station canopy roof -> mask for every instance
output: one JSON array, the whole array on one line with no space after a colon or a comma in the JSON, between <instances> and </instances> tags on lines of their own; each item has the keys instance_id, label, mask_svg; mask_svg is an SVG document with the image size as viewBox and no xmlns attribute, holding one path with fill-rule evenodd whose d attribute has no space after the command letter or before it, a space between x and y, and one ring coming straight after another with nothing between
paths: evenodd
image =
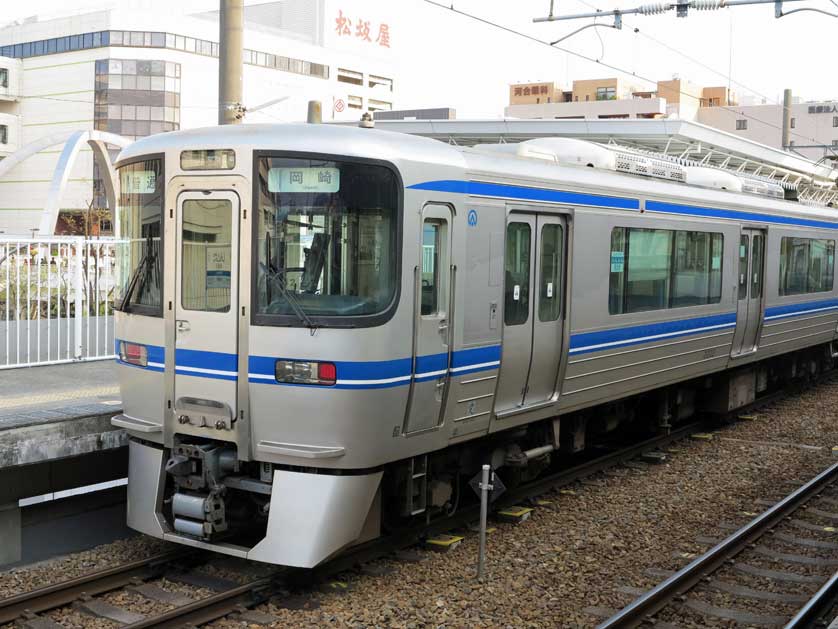
<instances>
[{"instance_id":1,"label":"station canopy roof","mask_svg":"<svg viewBox=\"0 0 838 629\"><path fill-rule=\"evenodd\" d=\"M684 165L717 167L734 173L777 183L788 189L797 190L802 202L820 205L838 201L838 172L830 159L815 162L797 154L764 145L699 123L676 119L619 119L597 120L567 119L504 119L500 120L421 120L375 121L376 128L423 136L462 146L490 143L514 143L541 137L570 137L609 145L617 145L638 151L663 155Z\"/></svg>"}]
</instances>

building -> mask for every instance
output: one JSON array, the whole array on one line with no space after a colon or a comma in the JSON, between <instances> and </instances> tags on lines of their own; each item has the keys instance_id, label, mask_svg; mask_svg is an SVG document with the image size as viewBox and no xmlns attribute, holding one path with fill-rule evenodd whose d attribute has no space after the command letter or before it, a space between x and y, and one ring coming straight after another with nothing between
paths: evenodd
<instances>
[{"instance_id":1,"label":"building","mask_svg":"<svg viewBox=\"0 0 838 629\"><path fill-rule=\"evenodd\" d=\"M108 7L91 13L46 19L35 17L0 29L0 160L20 147L51 136L59 140L73 131L96 129L132 138L178 129L217 124L218 24L217 0L194 0L176 3L160 0L102 0ZM351 4L351 15L338 0L287 0L247 5L245 9L243 105L251 108L283 97L283 101L245 115L245 122L304 120L309 99L323 102L324 119L358 119L364 111L391 110L397 97L396 61L391 56L395 37L390 16L372 12L382 10L378 5ZM42 150L0 178L0 233L28 233L37 227L62 146L58 145ZM83 148L72 163L56 230L97 233L110 227L103 187L90 149Z\"/></svg>"},{"instance_id":2,"label":"building","mask_svg":"<svg viewBox=\"0 0 838 629\"><path fill-rule=\"evenodd\" d=\"M724 87L702 87L680 78L658 82L655 90L644 90L632 83L619 78L609 77L600 79L574 80L570 90L564 90L555 83L523 83L510 86L510 105L504 109L507 117L534 119L600 119L677 117L690 120L695 119L699 108L737 102L735 94Z\"/></svg>"},{"instance_id":3,"label":"building","mask_svg":"<svg viewBox=\"0 0 838 629\"><path fill-rule=\"evenodd\" d=\"M831 155L838 155L838 101L794 102L791 107L791 133L788 149L815 161ZM782 148L783 106L778 104L739 106L731 108L701 108L696 119L703 124L770 146Z\"/></svg>"},{"instance_id":4,"label":"building","mask_svg":"<svg viewBox=\"0 0 838 629\"><path fill-rule=\"evenodd\" d=\"M575 81L571 90L563 90L554 83L521 83L510 86L510 105L504 109L508 118L534 119L595 119L675 118L694 121L775 148L782 148L783 108L781 104L741 104L735 92L724 86L705 87L677 77L670 80L658 81L655 90L643 91L617 78L609 78ZM795 102L792 107L790 150L815 161L829 155L838 155L838 101Z\"/></svg>"}]
</instances>

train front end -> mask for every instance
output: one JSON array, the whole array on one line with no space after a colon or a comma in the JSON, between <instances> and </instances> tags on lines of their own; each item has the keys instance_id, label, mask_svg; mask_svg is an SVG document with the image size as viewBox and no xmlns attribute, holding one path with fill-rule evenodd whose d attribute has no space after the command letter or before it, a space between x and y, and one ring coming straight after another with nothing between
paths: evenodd
<instances>
[{"instance_id":1,"label":"train front end","mask_svg":"<svg viewBox=\"0 0 838 629\"><path fill-rule=\"evenodd\" d=\"M292 125L262 126L177 132L140 140L122 153L117 164L120 181L118 228L122 239L120 286L117 297L116 348L124 411L112 421L130 433L128 526L162 539L256 560L312 568L345 547L378 536L380 525L382 462L398 454L389 443L400 432L409 390L389 373L404 366L391 357L411 352L410 317L401 322L397 310L400 294L413 288L409 277L403 287L400 261L402 189L400 174L390 162L373 158L360 130L339 130ZM352 151L336 151L335 135L357 139ZM263 149L272 133L280 150Z\"/></svg>"}]
</instances>

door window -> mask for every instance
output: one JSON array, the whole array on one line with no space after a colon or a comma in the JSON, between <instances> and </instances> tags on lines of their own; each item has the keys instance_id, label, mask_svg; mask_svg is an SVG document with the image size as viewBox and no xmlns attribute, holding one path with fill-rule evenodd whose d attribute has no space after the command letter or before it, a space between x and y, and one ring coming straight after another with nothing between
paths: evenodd
<instances>
[{"instance_id":1,"label":"door window","mask_svg":"<svg viewBox=\"0 0 838 629\"><path fill-rule=\"evenodd\" d=\"M749 241L748 236L743 235L740 237L739 256L739 287L738 298L743 299L747 297L748 285L748 247Z\"/></svg>"},{"instance_id":2,"label":"door window","mask_svg":"<svg viewBox=\"0 0 838 629\"><path fill-rule=\"evenodd\" d=\"M762 293L763 261L763 237L760 233L753 236L751 275L751 289L750 298L760 298Z\"/></svg>"},{"instance_id":3,"label":"door window","mask_svg":"<svg viewBox=\"0 0 838 629\"><path fill-rule=\"evenodd\" d=\"M423 225L422 248L421 289L421 315L432 315L439 312L439 265L440 243L440 221L426 220Z\"/></svg>"},{"instance_id":4,"label":"door window","mask_svg":"<svg viewBox=\"0 0 838 629\"><path fill-rule=\"evenodd\" d=\"M182 210L181 255L181 302L184 309L217 312L229 312L231 300L232 244L232 202L226 199L189 199L183 201Z\"/></svg>"},{"instance_id":5,"label":"door window","mask_svg":"<svg viewBox=\"0 0 838 629\"><path fill-rule=\"evenodd\" d=\"M539 320L543 322L555 321L559 318L561 307L561 271L563 252L563 237L561 224L549 224L542 227L541 237L539 301L538 312Z\"/></svg>"},{"instance_id":6,"label":"door window","mask_svg":"<svg viewBox=\"0 0 838 629\"><path fill-rule=\"evenodd\" d=\"M518 325L526 323L529 317L530 248L531 244L531 229L528 223L513 222L508 224L507 229L505 266L505 284L504 321L506 325Z\"/></svg>"}]
</instances>

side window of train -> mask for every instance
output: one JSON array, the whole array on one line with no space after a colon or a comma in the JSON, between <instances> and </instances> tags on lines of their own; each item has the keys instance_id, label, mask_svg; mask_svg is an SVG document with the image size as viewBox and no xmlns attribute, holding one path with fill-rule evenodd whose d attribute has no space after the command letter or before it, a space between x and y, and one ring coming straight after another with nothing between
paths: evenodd
<instances>
[{"instance_id":1,"label":"side window of train","mask_svg":"<svg viewBox=\"0 0 838 629\"><path fill-rule=\"evenodd\" d=\"M721 298L723 256L723 235L718 233L617 227L611 233L609 292L609 314L620 314L718 303Z\"/></svg>"},{"instance_id":2,"label":"side window of train","mask_svg":"<svg viewBox=\"0 0 838 629\"><path fill-rule=\"evenodd\" d=\"M781 238L780 261L779 295L782 296L831 291L833 287L835 240L813 239L791 237Z\"/></svg>"},{"instance_id":3,"label":"side window of train","mask_svg":"<svg viewBox=\"0 0 838 629\"><path fill-rule=\"evenodd\" d=\"M743 299L747 297L748 287L748 259L749 237L745 235L740 236L739 255L739 275L738 280L739 284L738 295L738 299Z\"/></svg>"},{"instance_id":4,"label":"side window of train","mask_svg":"<svg viewBox=\"0 0 838 629\"><path fill-rule=\"evenodd\" d=\"M506 325L518 325L526 323L529 317L530 252L531 242L531 229L529 224L524 223L510 222L507 227L505 266L504 321Z\"/></svg>"},{"instance_id":5,"label":"side window of train","mask_svg":"<svg viewBox=\"0 0 838 629\"><path fill-rule=\"evenodd\" d=\"M555 321L559 318L561 309L561 271L563 260L563 233L562 226L557 224L547 224L542 227L541 236L539 280L540 284L539 289L538 315L541 322Z\"/></svg>"},{"instance_id":6,"label":"side window of train","mask_svg":"<svg viewBox=\"0 0 838 629\"><path fill-rule=\"evenodd\" d=\"M439 310L439 271L440 237L441 228L440 221L436 220L426 219L423 224L422 243L421 295L421 315L429 315L436 314Z\"/></svg>"}]
</instances>

